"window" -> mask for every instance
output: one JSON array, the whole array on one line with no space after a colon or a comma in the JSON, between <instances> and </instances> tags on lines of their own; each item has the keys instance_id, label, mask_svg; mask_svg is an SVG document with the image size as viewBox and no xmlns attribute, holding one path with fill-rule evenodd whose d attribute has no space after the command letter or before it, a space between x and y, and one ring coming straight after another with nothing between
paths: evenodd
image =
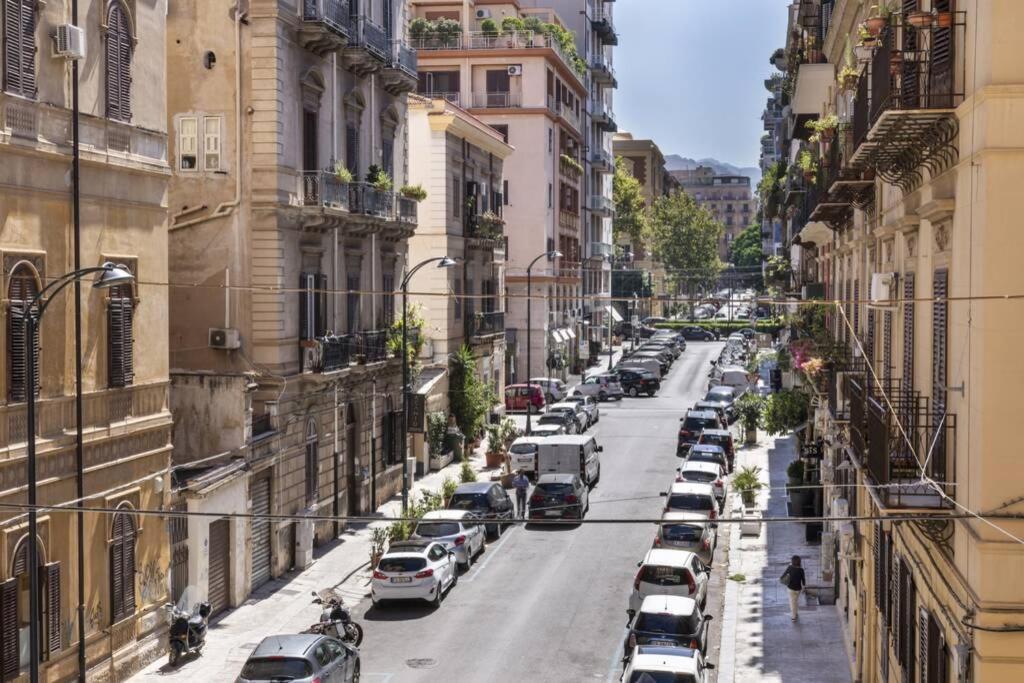
<instances>
[{"instance_id":1,"label":"window","mask_svg":"<svg viewBox=\"0 0 1024 683\"><path fill-rule=\"evenodd\" d=\"M33 336L30 345L26 345L24 321L30 301L35 297L39 290L40 275L34 267L25 260L15 266L10 275L8 287L9 311L7 318L8 356L8 399L13 402L25 401L27 396L27 375L28 355L30 351L36 360L33 376L35 396L39 394L39 345L38 328Z\"/></svg>"},{"instance_id":2,"label":"window","mask_svg":"<svg viewBox=\"0 0 1024 683\"><path fill-rule=\"evenodd\" d=\"M123 387L131 385L134 379L133 362L133 338L134 294L131 284L112 287L109 292L107 313L108 331L108 386L113 387Z\"/></svg>"},{"instance_id":3,"label":"window","mask_svg":"<svg viewBox=\"0 0 1024 683\"><path fill-rule=\"evenodd\" d=\"M35 98L37 90L35 65L36 45L35 32L37 18L35 12L36 0L5 0L3 7L4 79L3 87L5 91L29 98Z\"/></svg>"},{"instance_id":4,"label":"window","mask_svg":"<svg viewBox=\"0 0 1024 683\"><path fill-rule=\"evenodd\" d=\"M395 285L395 278L393 273L385 273L382 277L382 289L384 293L382 295L382 315L383 327L389 328L395 320L395 299L394 295Z\"/></svg>"},{"instance_id":5,"label":"window","mask_svg":"<svg viewBox=\"0 0 1024 683\"><path fill-rule=\"evenodd\" d=\"M508 143L509 139L509 126L506 124L490 124L490 128L491 127L501 135L504 142Z\"/></svg>"},{"instance_id":6,"label":"window","mask_svg":"<svg viewBox=\"0 0 1024 683\"><path fill-rule=\"evenodd\" d=\"M198 122L196 117L184 117L179 120L178 144L179 164L179 169L186 171L196 170L198 163L197 139L198 135Z\"/></svg>"},{"instance_id":7,"label":"window","mask_svg":"<svg viewBox=\"0 0 1024 683\"><path fill-rule=\"evenodd\" d=\"M904 275L903 308L903 370L902 385L908 389L913 389L914 383L914 329L915 325L914 314L915 276L914 272L909 272Z\"/></svg>"},{"instance_id":8,"label":"window","mask_svg":"<svg viewBox=\"0 0 1024 683\"><path fill-rule=\"evenodd\" d=\"M304 109L302 119L302 149L303 169L310 171L318 169L318 112Z\"/></svg>"},{"instance_id":9,"label":"window","mask_svg":"<svg viewBox=\"0 0 1024 683\"><path fill-rule=\"evenodd\" d=\"M111 600L111 624L116 623L135 613L135 550L137 531L132 515L127 511L116 512L113 519L109 560L110 564Z\"/></svg>"},{"instance_id":10,"label":"window","mask_svg":"<svg viewBox=\"0 0 1024 683\"><path fill-rule=\"evenodd\" d=\"M503 204L507 206L510 202L509 195L509 180L503 180L503 192L502 194Z\"/></svg>"},{"instance_id":11,"label":"window","mask_svg":"<svg viewBox=\"0 0 1024 683\"><path fill-rule=\"evenodd\" d=\"M382 155L381 168L390 178L394 179L394 130L386 130L382 142Z\"/></svg>"},{"instance_id":12,"label":"window","mask_svg":"<svg viewBox=\"0 0 1024 683\"><path fill-rule=\"evenodd\" d=\"M106 83L106 113L108 118L127 122L131 120L131 62L132 40L126 7L116 0L110 6L107 14L105 51Z\"/></svg>"},{"instance_id":13,"label":"window","mask_svg":"<svg viewBox=\"0 0 1024 683\"><path fill-rule=\"evenodd\" d=\"M319 273L301 273L300 278L300 312L299 339L313 339L323 336L326 331L327 285L327 276Z\"/></svg>"},{"instance_id":14,"label":"window","mask_svg":"<svg viewBox=\"0 0 1024 683\"><path fill-rule=\"evenodd\" d=\"M456 218L460 217L461 213L462 195L462 184L458 175L453 175L453 216Z\"/></svg>"},{"instance_id":15,"label":"window","mask_svg":"<svg viewBox=\"0 0 1024 683\"><path fill-rule=\"evenodd\" d=\"M305 492L307 504L315 503L318 498L318 483L319 467L318 444L318 431L315 419L311 419L307 422L306 429L305 452Z\"/></svg>"},{"instance_id":16,"label":"window","mask_svg":"<svg viewBox=\"0 0 1024 683\"><path fill-rule=\"evenodd\" d=\"M346 285L348 292L346 296L347 307L347 329L350 334L358 332L360 325L360 274L357 272L349 274L346 281Z\"/></svg>"},{"instance_id":17,"label":"window","mask_svg":"<svg viewBox=\"0 0 1024 683\"><path fill-rule=\"evenodd\" d=\"M460 71L419 71L417 93L440 97L457 102L460 91Z\"/></svg>"},{"instance_id":18,"label":"window","mask_svg":"<svg viewBox=\"0 0 1024 683\"><path fill-rule=\"evenodd\" d=\"M204 117L204 169L207 171L216 171L221 169L221 117L214 116Z\"/></svg>"},{"instance_id":19,"label":"window","mask_svg":"<svg viewBox=\"0 0 1024 683\"><path fill-rule=\"evenodd\" d=\"M19 649L21 653L28 653L29 599L28 538L26 534L17 544L14 551L11 578L0 584L0 667L0 675L4 681L17 678L20 665ZM42 593L40 601L42 628L39 659L45 662L47 655L61 649L61 633L62 623L60 611L61 596L60 563L56 562L43 565L44 549L41 543L37 543L38 568Z\"/></svg>"},{"instance_id":20,"label":"window","mask_svg":"<svg viewBox=\"0 0 1024 683\"><path fill-rule=\"evenodd\" d=\"M547 207L552 209L553 203L553 185L550 183L548 183L547 190Z\"/></svg>"},{"instance_id":21,"label":"window","mask_svg":"<svg viewBox=\"0 0 1024 683\"><path fill-rule=\"evenodd\" d=\"M553 152L554 132L552 128L548 128L548 152L551 153Z\"/></svg>"},{"instance_id":22,"label":"window","mask_svg":"<svg viewBox=\"0 0 1024 683\"><path fill-rule=\"evenodd\" d=\"M358 125L353 122L349 122L346 126L346 148L345 152L346 156L346 167L352 174L354 178L358 179L360 175L359 156L359 132Z\"/></svg>"}]
</instances>

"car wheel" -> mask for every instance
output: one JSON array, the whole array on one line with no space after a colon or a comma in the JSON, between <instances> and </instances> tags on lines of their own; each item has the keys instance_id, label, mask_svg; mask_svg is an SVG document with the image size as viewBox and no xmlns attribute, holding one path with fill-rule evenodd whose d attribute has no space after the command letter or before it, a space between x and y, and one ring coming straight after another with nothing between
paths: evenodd
<instances>
[{"instance_id":1,"label":"car wheel","mask_svg":"<svg viewBox=\"0 0 1024 683\"><path fill-rule=\"evenodd\" d=\"M351 678L351 683L359 683L360 679L360 663L357 661L354 666Z\"/></svg>"},{"instance_id":2,"label":"car wheel","mask_svg":"<svg viewBox=\"0 0 1024 683\"><path fill-rule=\"evenodd\" d=\"M436 589L435 596L431 602L432 605L435 609L440 607L442 603L443 599L443 594L442 585L439 583Z\"/></svg>"},{"instance_id":3,"label":"car wheel","mask_svg":"<svg viewBox=\"0 0 1024 683\"><path fill-rule=\"evenodd\" d=\"M656 392L654 391L651 391L647 392L647 394L648 396L653 398L655 396Z\"/></svg>"},{"instance_id":4,"label":"car wheel","mask_svg":"<svg viewBox=\"0 0 1024 683\"><path fill-rule=\"evenodd\" d=\"M467 558L466 562L459 565L462 572L467 572L471 569L473 562L473 554L470 550L467 554Z\"/></svg>"},{"instance_id":5,"label":"car wheel","mask_svg":"<svg viewBox=\"0 0 1024 683\"><path fill-rule=\"evenodd\" d=\"M600 391L598 397L599 401L603 402L608 400L608 396L606 391Z\"/></svg>"},{"instance_id":6,"label":"car wheel","mask_svg":"<svg viewBox=\"0 0 1024 683\"><path fill-rule=\"evenodd\" d=\"M639 394L637 387L633 386L635 387L630 387L628 391L629 395L634 398L638 396Z\"/></svg>"},{"instance_id":7,"label":"car wheel","mask_svg":"<svg viewBox=\"0 0 1024 683\"><path fill-rule=\"evenodd\" d=\"M579 390L575 390L573 395L578 397L583 395Z\"/></svg>"},{"instance_id":8,"label":"car wheel","mask_svg":"<svg viewBox=\"0 0 1024 683\"><path fill-rule=\"evenodd\" d=\"M459 573L457 567L454 567L452 573L452 578L450 583L449 590L455 587L458 583Z\"/></svg>"}]
</instances>

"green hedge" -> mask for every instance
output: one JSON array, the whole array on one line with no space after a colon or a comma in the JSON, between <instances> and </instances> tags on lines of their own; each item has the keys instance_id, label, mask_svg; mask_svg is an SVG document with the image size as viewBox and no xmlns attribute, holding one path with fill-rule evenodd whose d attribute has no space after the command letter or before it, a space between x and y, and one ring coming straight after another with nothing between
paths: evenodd
<instances>
[{"instance_id":1,"label":"green hedge","mask_svg":"<svg viewBox=\"0 0 1024 683\"><path fill-rule=\"evenodd\" d=\"M657 323L653 326L658 329L679 329L685 327L697 326L713 332L717 331L724 336L741 329L753 327L757 332L775 334L784 326L781 318L774 319L760 320L753 324L749 321L716 321L702 320L688 321L680 320Z\"/></svg>"}]
</instances>

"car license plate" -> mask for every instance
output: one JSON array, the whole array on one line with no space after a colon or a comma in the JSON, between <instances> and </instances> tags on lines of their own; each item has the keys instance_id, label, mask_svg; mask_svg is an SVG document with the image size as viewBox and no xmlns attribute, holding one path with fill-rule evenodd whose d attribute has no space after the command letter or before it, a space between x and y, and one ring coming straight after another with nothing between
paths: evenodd
<instances>
[{"instance_id":1,"label":"car license plate","mask_svg":"<svg viewBox=\"0 0 1024 683\"><path fill-rule=\"evenodd\" d=\"M412 581L411 577L392 577L391 580L392 583L408 583Z\"/></svg>"},{"instance_id":2,"label":"car license plate","mask_svg":"<svg viewBox=\"0 0 1024 683\"><path fill-rule=\"evenodd\" d=\"M650 640L650 644L654 646L673 646L677 644L673 641L656 639L657 640Z\"/></svg>"},{"instance_id":3,"label":"car license plate","mask_svg":"<svg viewBox=\"0 0 1024 683\"><path fill-rule=\"evenodd\" d=\"M557 517L561 515L561 512L557 510L549 510L544 513L548 517Z\"/></svg>"}]
</instances>

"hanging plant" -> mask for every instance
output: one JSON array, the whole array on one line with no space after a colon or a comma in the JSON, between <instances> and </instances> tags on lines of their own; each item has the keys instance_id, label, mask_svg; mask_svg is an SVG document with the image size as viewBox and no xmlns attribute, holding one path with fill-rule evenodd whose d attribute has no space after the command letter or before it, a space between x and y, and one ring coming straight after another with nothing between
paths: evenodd
<instances>
[{"instance_id":1,"label":"hanging plant","mask_svg":"<svg viewBox=\"0 0 1024 683\"><path fill-rule=\"evenodd\" d=\"M418 185L403 185L399 191L402 196L416 201L421 202L427 198L427 192L421 185L417 184Z\"/></svg>"},{"instance_id":2,"label":"hanging plant","mask_svg":"<svg viewBox=\"0 0 1024 683\"><path fill-rule=\"evenodd\" d=\"M352 172L343 164L339 162L334 166L334 175L337 180L344 183L351 183L354 179Z\"/></svg>"},{"instance_id":3,"label":"hanging plant","mask_svg":"<svg viewBox=\"0 0 1024 683\"><path fill-rule=\"evenodd\" d=\"M886 2L880 4L871 6L868 19L863 23L872 36L878 37L889 22L891 14L891 10Z\"/></svg>"}]
</instances>

